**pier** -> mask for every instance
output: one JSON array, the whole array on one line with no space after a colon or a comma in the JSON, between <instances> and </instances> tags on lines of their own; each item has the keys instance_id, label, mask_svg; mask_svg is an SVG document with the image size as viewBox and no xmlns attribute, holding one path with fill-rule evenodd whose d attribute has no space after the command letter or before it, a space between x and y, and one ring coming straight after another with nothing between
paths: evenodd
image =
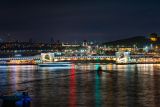
<instances>
[{"instance_id":1,"label":"pier","mask_svg":"<svg viewBox=\"0 0 160 107\"><path fill-rule=\"evenodd\" d=\"M148 62L153 63L160 63L160 58L159 56L143 55L127 55L124 53L120 55L116 56L118 55L113 55L97 56L90 56L92 55L84 56L55 56L54 53L41 53L41 55L32 56L24 57L20 56L22 57L14 57L4 58L0 58L0 63L3 64L36 64L44 62L48 62L65 61L98 61L96 60L101 61L110 61L120 63L150 63Z\"/></svg>"}]
</instances>

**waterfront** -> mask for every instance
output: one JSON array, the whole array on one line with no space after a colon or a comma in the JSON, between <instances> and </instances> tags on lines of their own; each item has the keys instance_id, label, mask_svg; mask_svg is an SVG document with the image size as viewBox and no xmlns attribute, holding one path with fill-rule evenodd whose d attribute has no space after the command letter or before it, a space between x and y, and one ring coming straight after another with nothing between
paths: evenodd
<instances>
[{"instance_id":1,"label":"waterfront","mask_svg":"<svg viewBox=\"0 0 160 107\"><path fill-rule=\"evenodd\" d=\"M73 64L71 69L61 69L43 68L39 68L35 65L29 66L31 65L3 66L0 67L0 94L9 94L18 90L22 90L27 89L32 99L31 107L55 107L53 106L62 107L114 107L118 106L125 107L123 106L134 107L138 106L145 107L160 107L159 101L160 97L160 64L138 64L124 65L106 64L102 63L92 64L94 63L84 64L80 63L75 65ZM104 71L100 77L95 72L98 66L101 66Z\"/></svg>"}]
</instances>

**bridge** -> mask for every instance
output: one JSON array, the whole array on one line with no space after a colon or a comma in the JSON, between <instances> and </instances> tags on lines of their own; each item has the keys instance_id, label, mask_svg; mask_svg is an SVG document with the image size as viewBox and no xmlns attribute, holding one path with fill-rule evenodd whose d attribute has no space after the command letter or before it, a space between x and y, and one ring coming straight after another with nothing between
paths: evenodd
<instances>
[{"instance_id":1,"label":"bridge","mask_svg":"<svg viewBox=\"0 0 160 107\"><path fill-rule=\"evenodd\" d=\"M15 60L34 60L47 61L51 61L49 62L56 61L65 61L76 60L74 61L79 60L83 60L81 61L86 60L105 60L112 61L110 60L115 61L116 61L116 55L112 55L98 56L54 56L54 54L52 53L42 53L44 54L34 56L22 57L14 57L4 58L0 58L0 61ZM134 59L149 58L154 58L153 56L141 55L130 55L130 57ZM48 59L46 58L47 54L49 58Z\"/></svg>"}]
</instances>

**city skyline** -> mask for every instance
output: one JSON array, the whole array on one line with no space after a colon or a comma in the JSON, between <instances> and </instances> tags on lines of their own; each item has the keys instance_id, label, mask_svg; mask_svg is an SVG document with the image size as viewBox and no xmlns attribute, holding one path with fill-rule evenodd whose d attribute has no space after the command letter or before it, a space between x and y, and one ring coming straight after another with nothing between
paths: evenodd
<instances>
[{"instance_id":1,"label":"city skyline","mask_svg":"<svg viewBox=\"0 0 160 107\"><path fill-rule=\"evenodd\" d=\"M157 0L151 1L147 0L137 1L139 0L121 1L110 1L112 0L106 1L94 1L86 0L76 1L66 0L68 1L63 0L45 1L41 0L37 1L13 1L7 0L9 1L0 1L0 11L1 15L0 20L0 38L7 38L8 34L12 38L19 40L29 40L31 37L33 40L48 41L52 38L55 40L68 41L78 41L89 40L94 41L94 40L107 42L136 36L144 36L153 32L159 33L159 23L160 23L159 19L160 15L159 13L160 7L158 6L160 2Z\"/></svg>"}]
</instances>

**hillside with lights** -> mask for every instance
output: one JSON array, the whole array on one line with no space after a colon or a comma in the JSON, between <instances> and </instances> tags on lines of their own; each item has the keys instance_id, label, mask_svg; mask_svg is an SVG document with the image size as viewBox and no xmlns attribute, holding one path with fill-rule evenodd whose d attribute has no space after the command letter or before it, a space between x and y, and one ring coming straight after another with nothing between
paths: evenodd
<instances>
[{"instance_id":1,"label":"hillside with lights","mask_svg":"<svg viewBox=\"0 0 160 107\"><path fill-rule=\"evenodd\" d=\"M125 39L118 40L110 42L107 42L103 44L110 47L127 47L125 46L129 47L133 47L136 46L137 47L141 47L148 46L152 44L154 46L160 46L160 36L159 36L155 33L153 33L147 36L137 36Z\"/></svg>"}]
</instances>

